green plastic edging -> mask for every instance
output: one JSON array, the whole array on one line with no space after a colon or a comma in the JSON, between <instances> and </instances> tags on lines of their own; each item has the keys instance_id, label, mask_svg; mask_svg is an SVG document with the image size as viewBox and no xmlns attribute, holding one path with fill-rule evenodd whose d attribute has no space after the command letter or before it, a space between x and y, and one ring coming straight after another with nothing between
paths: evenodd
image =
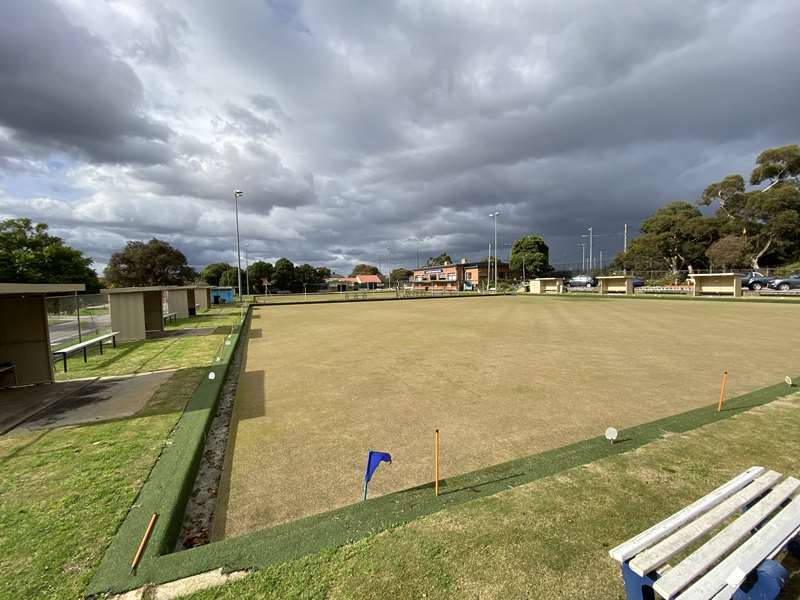
<instances>
[{"instance_id":1,"label":"green plastic edging","mask_svg":"<svg viewBox=\"0 0 800 600\"><path fill-rule=\"evenodd\" d=\"M786 395L788 387L782 382L726 401L725 408L719 413L713 404L620 431L619 442L612 445L603 437L593 438L450 478L443 482L441 495L436 497L430 483L273 527L184 551L161 554L152 542L138 571L132 577L128 573L129 564L154 506L158 506L159 494L168 494L174 508L171 519L183 514L174 503L183 496L181 491L167 489L169 482L176 488L173 468L177 467L173 452L165 451L142 490L135 506L142 507L131 511L114 539L88 588L87 593L122 592L149 584L158 584L221 568L225 571L252 570L297 559L310 554L332 549L453 506L534 481L606 457L630 451L659 438L668 432L681 433L733 416ZM176 432L171 449L193 432L197 436L201 426L194 424ZM160 522L162 541L166 539L167 524ZM181 453L185 468L191 462L186 453ZM183 440L195 448L198 440Z\"/></svg>"}]
</instances>

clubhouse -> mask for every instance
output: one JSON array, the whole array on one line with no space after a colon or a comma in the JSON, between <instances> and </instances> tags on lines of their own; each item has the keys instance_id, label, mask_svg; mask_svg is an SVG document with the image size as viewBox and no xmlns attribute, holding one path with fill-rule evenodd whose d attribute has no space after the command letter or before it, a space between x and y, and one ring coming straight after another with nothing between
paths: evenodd
<instances>
[{"instance_id":1,"label":"clubhouse","mask_svg":"<svg viewBox=\"0 0 800 600\"><path fill-rule=\"evenodd\" d=\"M487 283L489 268L489 262L468 262L464 259L459 263L449 263L439 266L428 266L415 269L410 280L411 287L416 290L433 290L454 291L471 290L484 287ZM507 279L509 270L507 263L499 262L498 279ZM494 284L490 281L489 288Z\"/></svg>"}]
</instances>

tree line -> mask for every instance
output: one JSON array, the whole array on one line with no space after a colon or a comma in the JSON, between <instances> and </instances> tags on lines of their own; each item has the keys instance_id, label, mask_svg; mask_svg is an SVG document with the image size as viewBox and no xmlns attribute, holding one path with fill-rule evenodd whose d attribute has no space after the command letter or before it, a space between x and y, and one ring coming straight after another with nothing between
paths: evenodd
<instances>
[{"instance_id":1,"label":"tree line","mask_svg":"<svg viewBox=\"0 0 800 600\"><path fill-rule=\"evenodd\" d=\"M768 149L759 154L749 178L750 186L769 184L763 189L747 190L744 177L739 174L730 175L707 186L695 202L679 201L671 202L658 209L640 224L641 235L632 240L626 252L618 253L611 267L637 271L666 269L677 279L683 270L726 269L746 267L754 270L785 265L800 260L800 145L789 145ZM704 215L698 207L716 206L712 215Z\"/></svg>"}]
</instances>

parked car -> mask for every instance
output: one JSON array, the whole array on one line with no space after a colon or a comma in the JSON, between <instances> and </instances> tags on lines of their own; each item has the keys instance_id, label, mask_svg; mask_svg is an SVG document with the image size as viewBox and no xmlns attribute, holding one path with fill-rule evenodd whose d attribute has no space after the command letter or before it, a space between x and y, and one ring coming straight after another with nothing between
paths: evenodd
<instances>
[{"instance_id":1,"label":"parked car","mask_svg":"<svg viewBox=\"0 0 800 600\"><path fill-rule=\"evenodd\" d=\"M796 273L786 277L774 279L768 283L768 287L775 290L786 291L792 289L800 289L800 273Z\"/></svg>"},{"instance_id":2,"label":"parked car","mask_svg":"<svg viewBox=\"0 0 800 600\"><path fill-rule=\"evenodd\" d=\"M645 283L642 279L638 278L635 278L632 280L632 284L634 288L644 287Z\"/></svg>"},{"instance_id":3,"label":"parked car","mask_svg":"<svg viewBox=\"0 0 800 600\"><path fill-rule=\"evenodd\" d=\"M597 286L597 279L592 276L588 275L578 275L571 278L567 281L567 286L571 288L580 288L578 287L589 288Z\"/></svg>"},{"instance_id":4,"label":"parked car","mask_svg":"<svg viewBox=\"0 0 800 600\"><path fill-rule=\"evenodd\" d=\"M747 288L751 290L759 290L768 285L774 278L766 276L758 272L752 271L743 274L741 277L741 284L743 288Z\"/></svg>"}]
</instances>

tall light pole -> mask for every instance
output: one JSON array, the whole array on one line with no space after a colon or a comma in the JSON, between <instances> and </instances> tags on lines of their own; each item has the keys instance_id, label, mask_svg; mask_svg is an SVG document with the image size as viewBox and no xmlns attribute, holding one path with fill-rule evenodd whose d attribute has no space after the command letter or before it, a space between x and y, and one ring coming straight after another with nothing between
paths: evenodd
<instances>
[{"instance_id":1,"label":"tall light pole","mask_svg":"<svg viewBox=\"0 0 800 600\"><path fill-rule=\"evenodd\" d=\"M627 251L628 231L628 227L627 223L625 224L624 225L624 230L623 237L624 235L623 248L624 255ZM627 268L623 268L623 274L627 274ZM627 264L627 259L626 262Z\"/></svg>"},{"instance_id":2,"label":"tall light pole","mask_svg":"<svg viewBox=\"0 0 800 600\"><path fill-rule=\"evenodd\" d=\"M389 246L386 247L387 253L387 275L388 287L391 288L391 269L390 265L391 251Z\"/></svg>"},{"instance_id":3,"label":"tall light pole","mask_svg":"<svg viewBox=\"0 0 800 600\"><path fill-rule=\"evenodd\" d=\"M237 276L238 290L240 297L242 292L241 281L241 266L240 239L239 232L238 209L238 200L242 195L242 190L236 190L233 192L235 203L236 238L237 268Z\"/></svg>"},{"instance_id":4,"label":"tall light pole","mask_svg":"<svg viewBox=\"0 0 800 600\"><path fill-rule=\"evenodd\" d=\"M593 228L588 226L589 238L589 271L593 270L594 266L593 259Z\"/></svg>"},{"instance_id":5,"label":"tall light pole","mask_svg":"<svg viewBox=\"0 0 800 600\"><path fill-rule=\"evenodd\" d=\"M249 271L248 250L249 244L245 244L244 248L245 252L245 264L246 286L246 295L249 295Z\"/></svg>"},{"instance_id":6,"label":"tall light pole","mask_svg":"<svg viewBox=\"0 0 800 600\"><path fill-rule=\"evenodd\" d=\"M584 274L586 271L585 246L585 242L581 241L580 243L582 260L581 258L581 270Z\"/></svg>"},{"instance_id":7,"label":"tall light pole","mask_svg":"<svg viewBox=\"0 0 800 600\"><path fill-rule=\"evenodd\" d=\"M495 270L494 277L495 275L495 293L497 293L498 285L498 274L499 268L498 264L497 229L497 218L501 213L500 211L496 211L488 216L494 220L494 240L495 258L494 262Z\"/></svg>"}]
</instances>

